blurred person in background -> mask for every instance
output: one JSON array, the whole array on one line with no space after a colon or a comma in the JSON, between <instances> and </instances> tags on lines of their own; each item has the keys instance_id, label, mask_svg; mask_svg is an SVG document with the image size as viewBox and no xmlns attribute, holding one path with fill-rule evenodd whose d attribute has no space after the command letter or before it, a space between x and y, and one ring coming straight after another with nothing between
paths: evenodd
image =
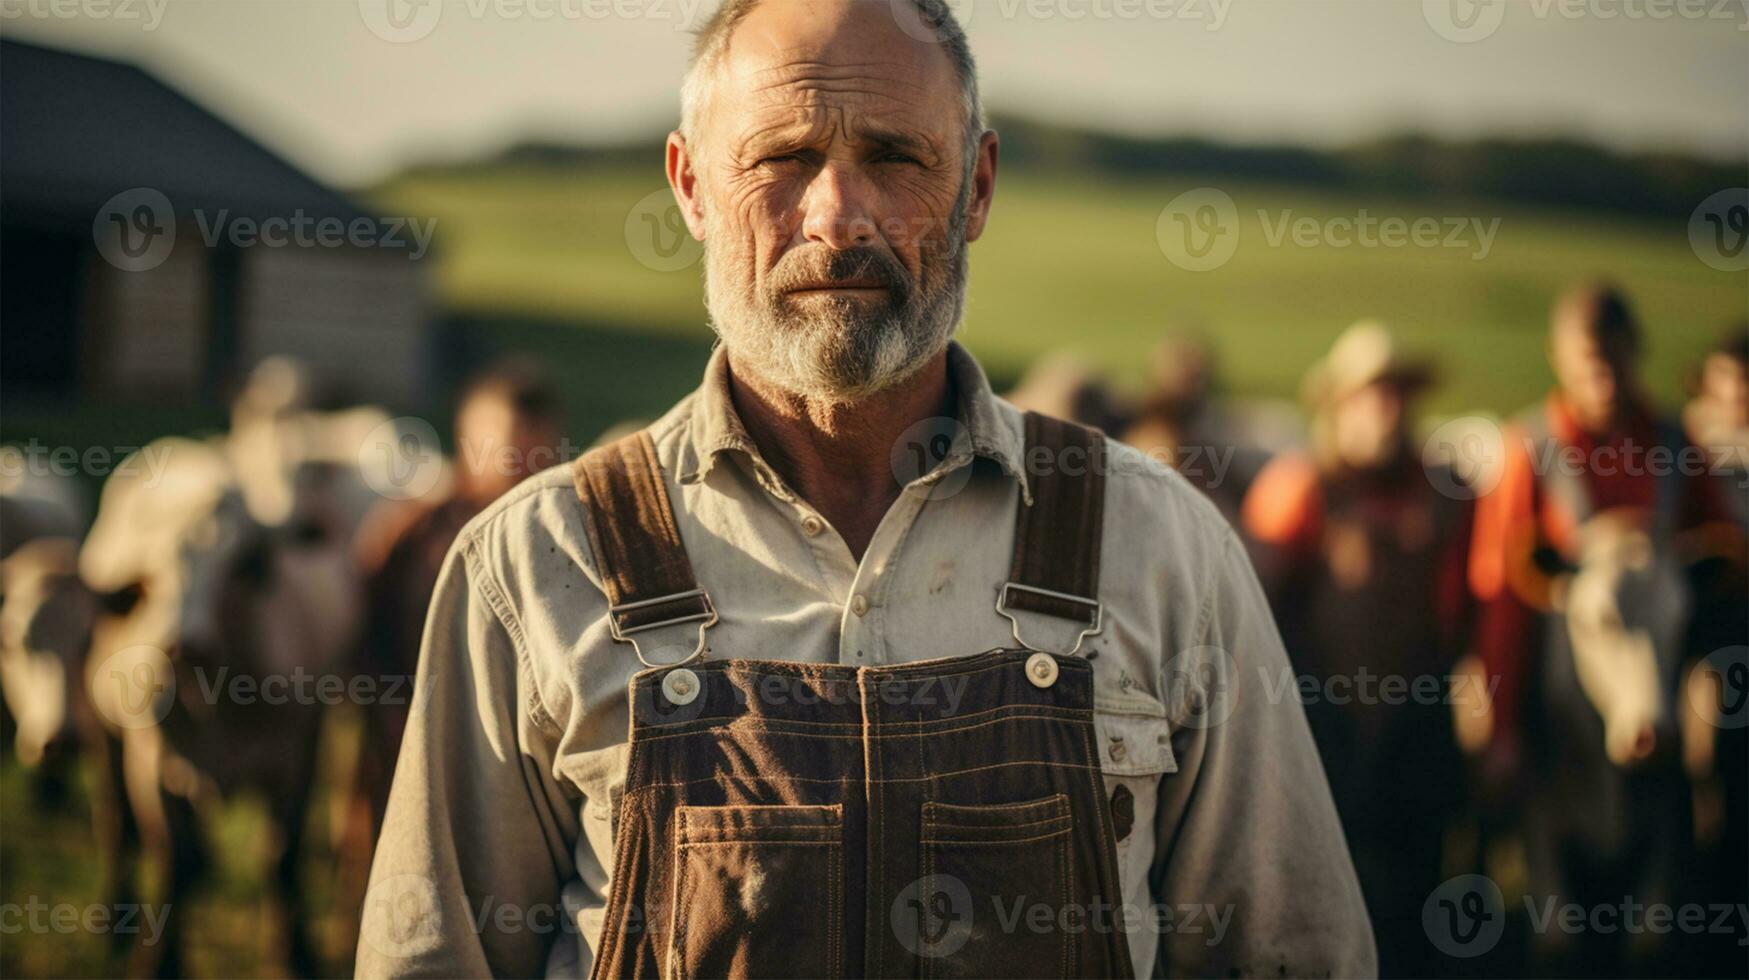
<instances>
[{"instance_id":1,"label":"blurred person in background","mask_svg":"<svg viewBox=\"0 0 1749 980\"><path fill-rule=\"evenodd\" d=\"M1127 411L1102 374L1072 351L1058 350L1046 354L1033 361L1014 388L1004 396L1015 407L1064 419L1112 433L1119 431L1126 423Z\"/></svg>"},{"instance_id":2,"label":"blurred person in background","mask_svg":"<svg viewBox=\"0 0 1749 980\"><path fill-rule=\"evenodd\" d=\"M1461 651L1469 610L1463 576L1473 508L1460 495L1440 491L1452 485L1450 473L1431 473L1411 444L1415 402L1433 380L1432 365L1406 356L1385 326L1367 321L1350 328L1308 373L1304 393L1313 422L1310 452L1279 455L1261 471L1243 502L1243 525L1256 543L1257 560L1298 675L1320 682L1306 709L1324 761L1378 938L1382 975L1430 975L1439 962L1422 926L1422 903L1442 879L1442 836L1461 798L1462 770L1444 697L1393 697L1380 683L1444 694L1446 677Z\"/></svg>"},{"instance_id":3,"label":"blurred person in background","mask_svg":"<svg viewBox=\"0 0 1749 980\"><path fill-rule=\"evenodd\" d=\"M1238 524L1242 500L1269 455L1254 443L1245 421L1214 396L1217 379L1216 351L1205 341L1186 332L1166 338L1152 353L1150 389L1120 438L1156 459L1170 463L1189 481L1207 494L1229 521Z\"/></svg>"},{"instance_id":4,"label":"blurred person in background","mask_svg":"<svg viewBox=\"0 0 1749 980\"><path fill-rule=\"evenodd\" d=\"M1688 439L1708 455L1711 482L1723 503L1727 519L1702 526L1692 535L1697 560L1691 574L1695 595L1688 647L1696 657L1710 657L1719 689L1703 695L1741 720L1749 705L1749 573L1744 553L1749 544L1749 321L1730 326L1699 364L1682 420ZM1712 741L1712 752L1688 759L1691 776L1698 782L1695 804L1699 875L1708 901L1738 906L1749 899L1749 727L1729 721L1701 730L1699 744ZM1717 976L1742 968L1743 952L1733 935L1706 937L1707 956L1702 969Z\"/></svg>"},{"instance_id":5,"label":"blurred person in background","mask_svg":"<svg viewBox=\"0 0 1749 980\"><path fill-rule=\"evenodd\" d=\"M513 359L487 370L469 382L459 402L455 421L456 457L451 484L417 499L380 503L359 533L357 557L366 578L369 618L360 658L360 671L369 676L411 678L416 670L421 634L442 561L464 524L532 473L561 461L565 411L562 397L536 365ZM371 826L379 828L409 707L406 698L395 704L372 704L366 715L367 734L361 776L371 801Z\"/></svg>"},{"instance_id":6,"label":"blurred person in background","mask_svg":"<svg viewBox=\"0 0 1749 980\"><path fill-rule=\"evenodd\" d=\"M1486 778L1499 789L1510 785L1522 759L1521 730L1526 680L1564 598L1569 571L1579 559L1580 528L1590 516L1623 507L1643 514L1660 532L1714 535L1729 524L1715 481L1654 459L1680 460L1690 444L1679 427L1658 415L1643 390L1638 373L1643 344L1641 327L1625 296L1610 283L1592 282L1576 285L1558 298L1552 309L1547 355L1557 383L1542 404L1527 410L1507 429L1497 483L1478 501L1475 534L1468 575L1480 607L1475 648L1494 686L1491 733L1484 751Z\"/></svg>"}]
</instances>

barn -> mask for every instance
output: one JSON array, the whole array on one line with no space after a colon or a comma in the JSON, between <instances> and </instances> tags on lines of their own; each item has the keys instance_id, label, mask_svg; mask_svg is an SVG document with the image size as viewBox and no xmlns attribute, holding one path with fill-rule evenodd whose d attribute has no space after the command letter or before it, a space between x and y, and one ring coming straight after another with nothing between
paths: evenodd
<instances>
[{"instance_id":1,"label":"barn","mask_svg":"<svg viewBox=\"0 0 1749 980\"><path fill-rule=\"evenodd\" d=\"M0 388L8 398L175 404L222 397L239 376L268 354L293 355L308 364L321 389L334 398L409 407L424 402L431 373L429 242L420 243L406 222L374 215L292 165L227 122L137 66L6 39L0 45L0 337Z\"/></svg>"}]
</instances>

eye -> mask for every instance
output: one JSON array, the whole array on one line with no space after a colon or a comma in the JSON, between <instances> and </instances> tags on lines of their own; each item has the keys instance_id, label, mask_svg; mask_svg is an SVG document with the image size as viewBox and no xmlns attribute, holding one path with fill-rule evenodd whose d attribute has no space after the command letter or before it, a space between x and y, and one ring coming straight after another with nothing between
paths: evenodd
<instances>
[{"instance_id":1,"label":"eye","mask_svg":"<svg viewBox=\"0 0 1749 980\"><path fill-rule=\"evenodd\" d=\"M908 154L898 151L889 151L880 155L876 161L880 163L894 163L912 165L920 165L920 161Z\"/></svg>"}]
</instances>

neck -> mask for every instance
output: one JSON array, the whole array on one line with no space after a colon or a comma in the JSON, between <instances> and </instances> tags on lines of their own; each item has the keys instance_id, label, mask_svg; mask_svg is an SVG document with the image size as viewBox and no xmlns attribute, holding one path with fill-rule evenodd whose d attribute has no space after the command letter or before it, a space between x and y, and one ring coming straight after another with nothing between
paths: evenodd
<instances>
[{"instance_id":1,"label":"neck","mask_svg":"<svg viewBox=\"0 0 1749 980\"><path fill-rule=\"evenodd\" d=\"M787 483L837 530L859 562L884 515L903 489L892 472L892 450L905 429L926 418L955 415L945 349L904 382L855 402L835 402L813 398L773 386L751 371L737 371L730 357L730 391L736 411L764 458Z\"/></svg>"}]
</instances>

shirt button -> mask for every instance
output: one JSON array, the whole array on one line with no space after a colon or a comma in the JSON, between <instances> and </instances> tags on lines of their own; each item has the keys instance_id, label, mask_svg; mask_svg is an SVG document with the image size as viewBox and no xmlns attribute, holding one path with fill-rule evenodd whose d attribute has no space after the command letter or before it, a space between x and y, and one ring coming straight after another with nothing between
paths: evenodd
<instances>
[{"instance_id":1,"label":"shirt button","mask_svg":"<svg viewBox=\"0 0 1749 980\"><path fill-rule=\"evenodd\" d=\"M865 595L857 594L852 599L850 605L850 609L856 616L861 617L868 612L870 605L869 601Z\"/></svg>"},{"instance_id":2,"label":"shirt button","mask_svg":"<svg viewBox=\"0 0 1749 980\"><path fill-rule=\"evenodd\" d=\"M802 521L802 528L806 536L811 537L817 536L824 528L824 523L819 517L812 515L806 515Z\"/></svg>"}]
</instances>

